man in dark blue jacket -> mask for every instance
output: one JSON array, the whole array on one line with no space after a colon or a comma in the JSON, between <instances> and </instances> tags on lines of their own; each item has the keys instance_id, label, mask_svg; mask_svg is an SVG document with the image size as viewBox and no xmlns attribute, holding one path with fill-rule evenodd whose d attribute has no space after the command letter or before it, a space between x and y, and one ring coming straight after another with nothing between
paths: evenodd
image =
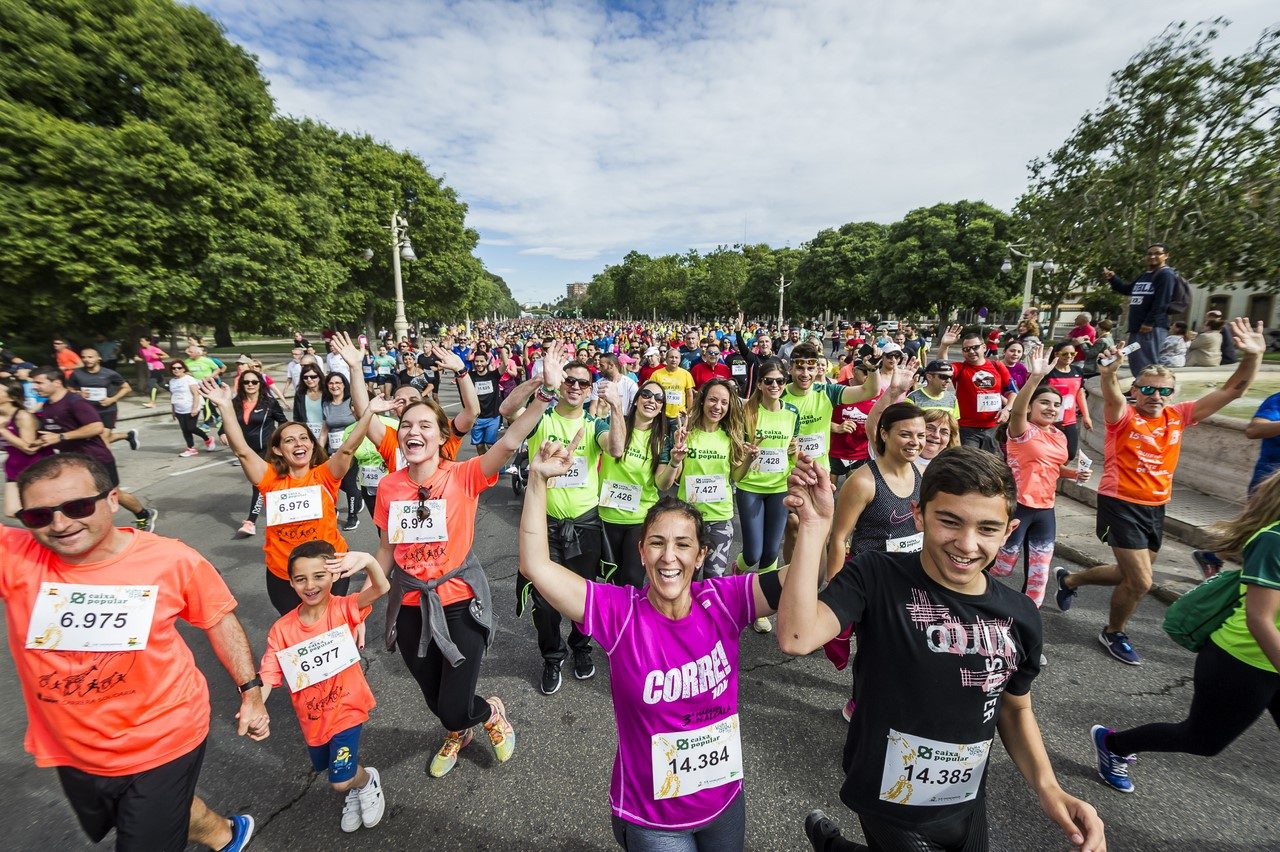
<instances>
[{"instance_id":1,"label":"man in dark blue jacket","mask_svg":"<svg viewBox=\"0 0 1280 852\"><path fill-rule=\"evenodd\" d=\"M1124 282L1109 268L1103 268L1102 276L1113 290L1129 297L1127 344L1139 343L1140 348L1129 355L1128 360L1133 376L1137 377L1145 367L1158 362L1158 356L1169 329L1167 307L1174 291L1175 279L1174 270L1167 265L1168 254L1165 245L1157 243L1148 247L1145 256L1147 270L1131 283Z\"/></svg>"}]
</instances>

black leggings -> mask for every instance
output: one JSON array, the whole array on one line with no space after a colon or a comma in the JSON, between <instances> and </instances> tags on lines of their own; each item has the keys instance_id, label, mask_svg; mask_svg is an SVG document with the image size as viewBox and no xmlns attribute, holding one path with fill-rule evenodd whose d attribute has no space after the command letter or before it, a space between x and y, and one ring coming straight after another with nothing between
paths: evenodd
<instances>
[{"instance_id":1,"label":"black leggings","mask_svg":"<svg viewBox=\"0 0 1280 852\"><path fill-rule=\"evenodd\" d=\"M175 415L182 432L186 445L189 449L194 447L194 443L193 436L198 436L203 441L207 441L207 435L197 424L197 414L188 414L176 413Z\"/></svg>"},{"instance_id":2,"label":"black leggings","mask_svg":"<svg viewBox=\"0 0 1280 852\"><path fill-rule=\"evenodd\" d=\"M471 617L468 600L444 606L444 613L450 637L465 659L456 667L449 665L435 642L430 645L426 657L418 657L417 652L423 626L421 610L417 605L401 607L396 620L397 637L396 644L410 673L418 683L428 707L439 719L447 731L461 732L487 721L491 714L491 707L485 699L475 693L486 648L484 629Z\"/></svg>"},{"instance_id":3,"label":"black leggings","mask_svg":"<svg viewBox=\"0 0 1280 852\"><path fill-rule=\"evenodd\" d=\"M859 815L859 821L867 841L865 845L852 840L840 838L829 844L823 852L925 852L987 852L989 845L985 800L979 799L970 812L916 829L906 828L896 823L871 815Z\"/></svg>"},{"instance_id":4,"label":"black leggings","mask_svg":"<svg viewBox=\"0 0 1280 852\"><path fill-rule=\"evenodd\" d=\"M1068 459L1067 464L1073 464L1077 456L1079 446L1080 420L1068 425L1058 424L1058 427L1067 439Z\"/></svg>"},{"instance_id":5,"label":"black leggings","mask_svg":"<svg viewBox=\"0 0 1280 852\"><path fill-rule=\"evenodd\" d=\"M610 581L616 585L640 588L645 582L645 572L639 549L643 524L618 524L603 521L603 528L608 550L617 568Z\"/></svg>"},{"instance_id":6,"label":"black leggings","mask_svg":"<svg viewBox=\"0 0 1280 852\"><path fill-rule=\"evenodd\" d=\"M1115 754L1126 755L1148 752L1178 752L1201 756L1217 755L1235 740L1267 710L1280 727L1280 674L1263 670L1240 661L1209 640L1197 655L1194 671L1194 691L1188 717L1180 723L1155 723L1108 735L1107 746Z\"/></svg>"},{"instance_id":7,"label":"black leggings","mask_svg":"<svg viewBox=\"0 0 1280 852\"><path fill-rule=\"evenodd\" d=\"M280 615L284 615L298 607L301 600L288 581L278 578L267 569L266 576L266 583L269 600ZM331 594L335 596L342 596L348 593L350 577L346 577L334 582L331 588Z\"/></svg>"},{"instance_id":8,"label":"black leggings","mask_svg":"<svg viewBox=\"0 0 1280 852\"><path fill-rule=\"evenodd\" d=\"M354 460L341 482L341 491L346 496L347 506L347 518L351 519L358 515L364 501L364 494L358 483L358 466Z\"/></svg>"},{"instance_id":9,"label":"black leggings","mask_svg":"<svg viewBox=\"0 0 1280 852\"><path fill-rule=\"evenodd\" d=\"M377 493L376 486L374 489L362 488L361 490L364 502L372 521L374 519Z\"/></svg>"},{"instance_id":10,"label":"black leggings","mask_svg":"<svg viewBox=\"0 0 1280 852\"><path fill-rule=\"evenodd\" d=\"M255 486L251 486L251 495L249 505L250 507L246 519L251 522L256 522L264 507L264 499L259 489Z\"/></svg>"}]
</instances>

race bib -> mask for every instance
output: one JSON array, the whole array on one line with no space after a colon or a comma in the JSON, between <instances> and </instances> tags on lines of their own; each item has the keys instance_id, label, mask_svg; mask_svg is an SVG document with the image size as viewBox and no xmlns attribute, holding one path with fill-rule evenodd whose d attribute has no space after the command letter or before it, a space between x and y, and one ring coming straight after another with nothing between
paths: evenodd
<instances>
[{"instance_id":1,"label":"race bib","mask_svg":"<svg viewBox=\"0 0 1280 852\"><path fill-rule=\"evenodd\" d=\"M360 661L360 655L350 630L345 624L312 638L275 653L283 674L283 680L292 693L327 680Z\"/></svg>"},{"instance_id":2,"label":"race bib","mask_svg":"<svg viewBox=\"0 0 1280 852\"><path fill-rule=\"evenodd\" d=\"M1062 398L1062 410L1074 409L1076 405L1076 397L1073 395L1064 395Z\"/></svg>"},{"instance_id":3,"label":"race bib","mask_svg":"<svg viewBox=\"0 0 1280 852\"><path fill-rule=\"evenodd\" d=\"M94 387L83 389L84 395L87 400L95 402L99 402L104 400L108 397L107 388Z\"/></svg>"},{"instance_id":4,"label":"race bib","mask_svg":"<svg viewBox=\"0 0 1280 852\"><path fill-rule=\"evenodd\" d=\"M799 452L803 453L811 459L818 458L826 453L826 435L823 433L814 433L812 434L802 435L798 436L797 441Z\"/></svg>"},{"instance_id":5,"label":"race bib","mask_svg":"<svg viewBox=\"0 0 1280 852\"><path fill-rule=\"evenodd\" d=\"M770 474L787 472L787 451L782 448L762 448L751 468L760 473L766 473Z\"/></svg>"},{"instance_id":6,"label":"race bib","mask_svg":"<svg viewBox=\"0 0 1280 852\"><path fill-rule=\"evenodd\" d=\"M419 517L419 500L392 501L388 519L388 541L392 544L441 542L448 540L446 522L446 501L442 499L432 499L422 504L422 513Z\"/></svg>"},{"instance_id":7,"label":"race bib","mask_svg":"<svg viewBox=\"0 0 1280 852\"><path fill-rule=\"evenodd\" d=\"M344 444L343 433L339 431L330 431L328 435L328 449L330 453L332 453L339 449Z\"/></svg>"},{"instance_id":8,"label":"race bib","mask_svg":"<svg viewBox=\"0 0 1280 852\"><path fill-rule=\"evenodd\" d=\"M484 381L478 381L474 383L476 393L481 396L488 395L493 393L494 387L492 380L486 380Z\"/></svg>"},{"instance_id":9,"label":"race bib","mask_svg":"<svg viewBox=\"0 0 1280 852\"><path fill-rule=\"evenodd\" d=\"M623 483L610 480L605 480L602 487L599 504L602 507L612 508L627 511L635 511L639 508L642 494L642 486L637 484Z\"/></svg>"},{"instance_id":10,"label":"race bib","mask_svg":"<svg viewBox=\"0 0 1280 852\"><path fill-rule=\"evenodd\" d=\"M43 582L40 586L28 627L25 648L41 650L111 652L144 650L147 645L158 594L158 585L95 585Z\"/></svg>"},{"instance_id":11,"label":"race bib","mask_svg":"<svg viewBox=\"0 0 1280 852\"><path fill-rule=\"evenodd\" d=\"M669 405L677 406L682 405L685 399L685 395L683 391L676 389L667 389L665 392L665 402Z\"/></svg>"},{"instance_id":12,"label":"race bib","mask_svg":"<svg viewBox=\"0 0 1280 852\"><path fill-rule=\"evenodd\" d=\"M565 474L550 481L550 487L559 488L582 488L587 486L587 459L582 456L575 456L569 469Z\"/></svg>"},{"instance_id":13,"label":"race bib","mask_svg":"<svg viewBox=\"0 0 1280 852\"><path fill-rule=\"evenodd\" d=\"M386 475L387 471L379 465L372 466L360 466L358 469L358 484L361 488L370 489L376 489L382 478Z\"/></svg>"},{"instance_id":14,"label":"race bib","mask_svg":"<svg viewBox=\"0 0 1280 852\"><path fill-rule=\"evenodd\" d=\"M746 376L747 372L747 365L742 362L736 362L731 365L731 375L737 377L742 376Z\"/></svg>"},{"instance_id":15,"label":"race bib","mask_svg":"<svg viewBox=\"0 0 1280 852\"><path fill-rule=\"evenodd\" d=\"M721 474L713 475L690 476L685 479L685 500L690 503L707 503L722 502L728 498L727 478Z\"/></svg>"},{"instance_id":16,"label":"race bib","mask_svg":"<svg viewBox=\"0 0 1280 852\"><path fill-rule=\"evenodd\" d=\"M323 512L321 486L308 486L304 487L273 491L266 494L266 505L267 525L272 526L316 519L321 518Z\"/></svg>"},{"instance_id":17,"label":"race bib","mask_svg":"<svg viewBox=\"0 0 1280 852\"><path fill-rule=\"evenodd\" d=\"M319 422L306 422L305 424L307 429L311 432L314 439L316 440L320 440L323 432L323 423Z\"/></svg>"},{"instance_id":18,"label":"race bib","mask_svg":"<svg viewBox=\"0 0 1280 852\"><path fill-rule=\"evenodd\" d=\"M921 551L923 543L923 532L919 532L914 534L895 538L891 538L886 541L886 552L890 553L913 552L917 552Z\"/></svg>"},{"instance_id":19,"label":"race bib","mask_svg":"<svg viewBox=\"0 0 1280 852\"><path fill-rule=\"evenodd\" d=\"M378 367L376 370L376 375L381 376L386 376L390 375L391 371L390 367Z\"/></svg>"},{"instance_id":20,"label":"race bib","mask_svg":"<svg viewBox=\"0 0 1280 852\"><path fill-rule=\"evenodd\" d=\"M997 393L979 393L976 399L976 411L979 413L990 413L1002 411L1004 401L1002 396Z\"/></svg>"},{"instance_id":21,"label":"race bib","mask_svg":"<svg viewBox=\"0 0 1280 852\"><path fill-rule=\"evenodd\" d=\"M913 736L890 729L882 777L880 799L884 801L920 806L942 806L972 801L978 793L992 740L971 744L953 744Z\"/></svg>"},{"instance_id":22,"label":"race bib","mask_svg":"<svg viewBox=\"0 0 1280 852\"><path fill-rule=\"evenodd\" d=\"M676 798L743 780L739 717L735 714L700 729L653 735L651 741L653 796L655 800Z\"/></svg>"}]
</instances>

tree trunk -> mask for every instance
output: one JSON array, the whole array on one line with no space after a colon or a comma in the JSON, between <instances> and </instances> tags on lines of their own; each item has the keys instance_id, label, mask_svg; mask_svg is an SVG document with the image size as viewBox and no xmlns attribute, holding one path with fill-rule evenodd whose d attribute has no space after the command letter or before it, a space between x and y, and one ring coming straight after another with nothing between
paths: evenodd
<instances>
[{"instance_id":1,"label":"tree trunk","mask_svg":"<svg viewBox=\"0 0 1280 852\"><path fill-rule=\"evenodd\" d=\"M228 321L222 320L215 323L214 330L214 345L219 348L227 348L233 346L234 343Z\"/></svg>"},{"instance_id":2,"label":"tree trunk","mask_svg":"<svg viewBox=\"0 0 1280 852\"><path fill-rule=\"evenodd\" d=\"M378 338L377 333L377 329L374 324L375 315L373 306L371 303L367 305L364 320L365 331L370 341L376 341ZM376 351L376 345L372 348Z\"/></svg>"}]
</instances>

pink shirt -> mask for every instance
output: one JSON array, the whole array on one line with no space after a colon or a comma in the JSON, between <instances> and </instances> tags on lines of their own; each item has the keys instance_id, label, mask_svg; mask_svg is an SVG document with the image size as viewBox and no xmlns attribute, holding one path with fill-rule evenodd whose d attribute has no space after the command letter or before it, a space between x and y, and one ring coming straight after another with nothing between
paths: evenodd
<instances>
[{"instance_id":1,"label":"pink shirt","mask_svg":"<svg viewBox=\"0 0 1280 852\"><path fill-rule=\"evenodd\" d=\"M1028 422L1026 431L1016 439L1011 433L1006 444L1006 455L1017 486L1019 503L1029 508L1051 508L1055 505L1056 487L1060 474L1060 468L1068 462L1067 437L1056 427L1042 428Z\"/></svg>"},{"instance_id":2,"label":"pink shirt","mask_svg":"<svg viewBox=\"0 0 1280 852\"><path fill-rule=\"evenodd\" d=\"M654 762L683 761L680 751L663 752L658 744L697 741L710 729L737 723L739 637L756 616L750 574L691 583L693 604L689 615L674 621L656 611L647 598L647 590L589 582L582 629L604 649L610 660L612 695L619 741L610 784L611 811L619 818L644 827L666 830L694 830L714 821L741 791L741 773L724 783L695 789L686 767L681 767L682 795L666 798L655 797ZM661 736L699 732L699 737ZM739 737L736 757L741 760Z\"/></svg>"}]
</instances>

